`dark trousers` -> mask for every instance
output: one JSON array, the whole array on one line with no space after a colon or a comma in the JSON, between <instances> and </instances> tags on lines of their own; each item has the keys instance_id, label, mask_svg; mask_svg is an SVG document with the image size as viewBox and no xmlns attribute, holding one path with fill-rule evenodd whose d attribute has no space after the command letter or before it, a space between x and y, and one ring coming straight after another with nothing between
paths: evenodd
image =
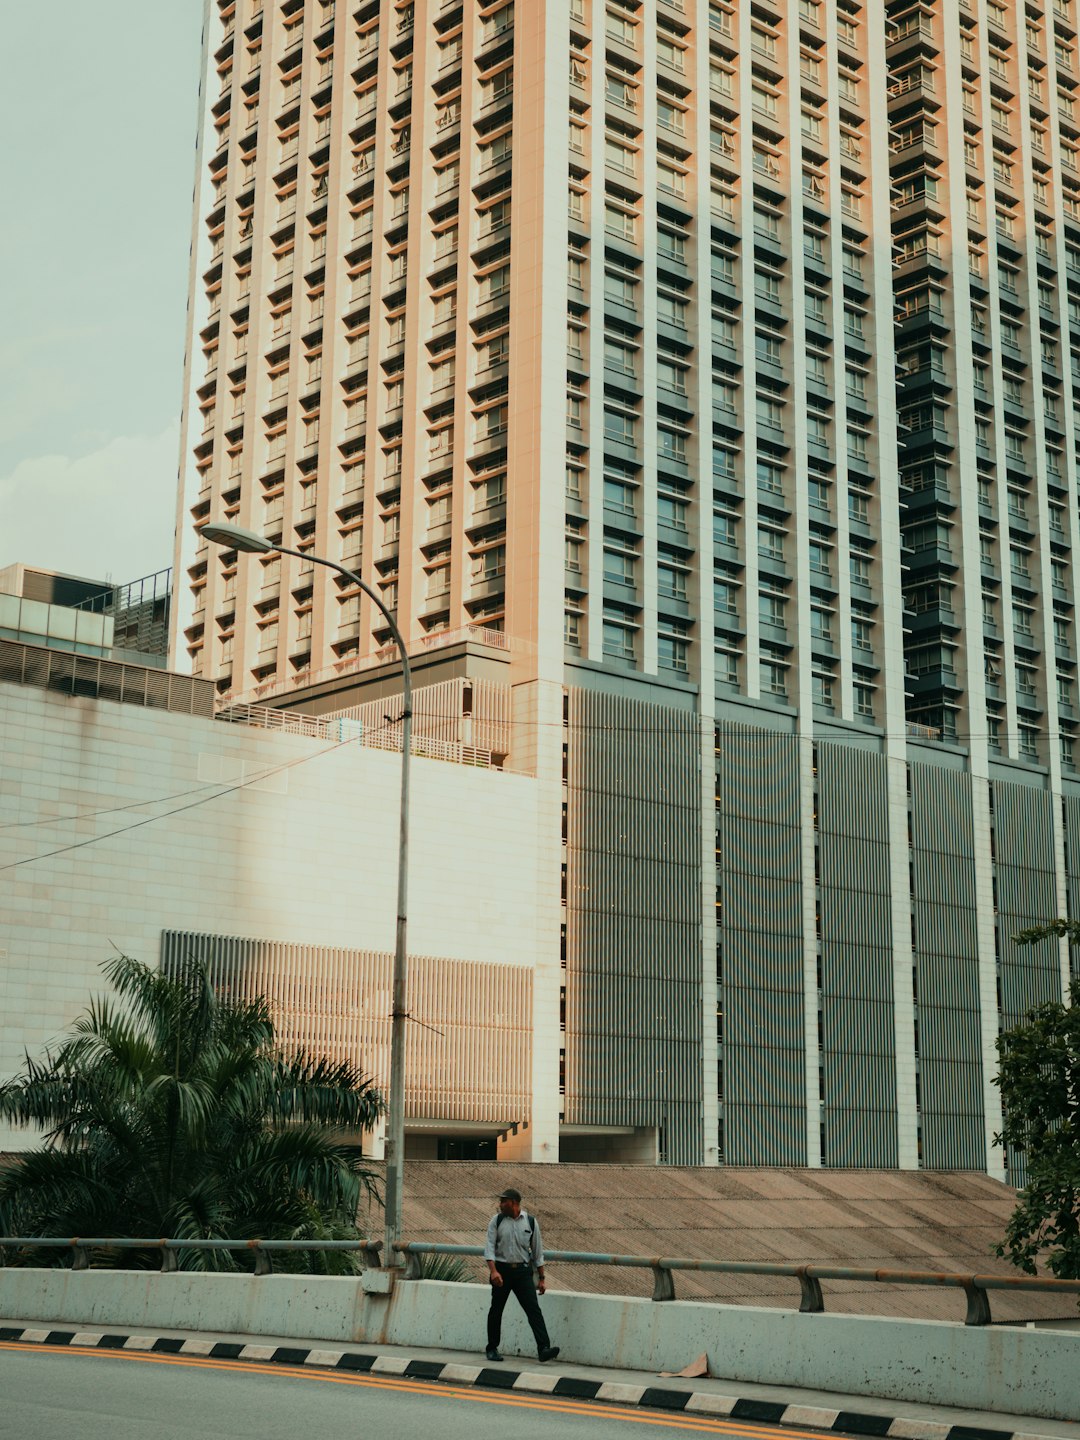
<instances>
[{"instance_id":1,"label":"dark trousers","mask_svg":"<svg viewBox=\"0 0 1080 1440\"><path fill-rule=\"evenodd\" d=\"M504 1283L500 1286L491 1285L491 1303L487 1320L487 1343L489 1348L497 1348L500 1343L502 1316L511 1294L515 1294L523 1309L537 1344L538 1352L550 1347L549 1335L540 1309L531 1267L526 1266L512 1267L497 1263L496 1267Z\"/></svg>"}]
</instances>

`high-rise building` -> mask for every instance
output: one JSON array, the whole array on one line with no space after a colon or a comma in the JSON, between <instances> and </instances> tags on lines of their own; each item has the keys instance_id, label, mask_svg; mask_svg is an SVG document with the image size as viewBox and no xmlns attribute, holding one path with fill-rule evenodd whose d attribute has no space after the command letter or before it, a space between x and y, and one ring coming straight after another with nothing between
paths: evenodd
<instances>
[{"instance_id":1,"label":"high-rise building","mask_svg":"<svg viewBox=\"0 0 1080 1440\"><path fill-rule=\"evenodd\" d=\"M900 0L882 7L853 0L409 0L225 0L208 6L177 569L192 591L175 609L174 649L226 699L326 710L392 690L393 651L377 610L351 583L291 557L252 560L199 545L199 521L227 519L356 568L396 614L425 682L473 675L512 687L514 757L547 785L564 858L549 887L561 983L539 988L533 1040L557 1066L563 1135L584 1146L650 1127L670 1162L998 1167L994 1037L1033 1003L1060 994L1070 966L1056 946L1016 947L1022 926L1080 907L1075 380L1080 374L1079 0Z\"/></svg>"}]
</instances>

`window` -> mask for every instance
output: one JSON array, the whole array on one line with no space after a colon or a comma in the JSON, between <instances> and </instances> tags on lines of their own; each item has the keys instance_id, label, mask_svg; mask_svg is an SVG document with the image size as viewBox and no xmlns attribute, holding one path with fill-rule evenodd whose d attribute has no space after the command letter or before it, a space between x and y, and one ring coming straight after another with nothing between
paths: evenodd
<instances>
[{"instance_id":1,"label":"window","mask_svg":"<svg viewBox=\"0 0 1080 1440\"><path fill-rule=\"evenodd\" d=\"M499 544L491 547L486 550L474 555L472 573L474 580L491 580L502 576L505 572L505 545Z\"/></svg>"},{"instance_id":2,"label":"window","mask_svg":"<svg viewBox=\"0 0 1080 1440\"><path fill-rule=\"evenodd\" d=\"M608 164L626 175L635 175L637 167L637 152L630 146L608 137L605 141L605 157Z\"/></svg>"},{"instance_id":3,"label":"window","mask_svg":"<svg viewBox=\"0 0 1080 1440\"><path fill-rule=\"evenodd\" d=\"M687 394L686 383L686 366L661 357L657 359L657 375L658 383L663 387L682 395Z\"/></svg>"},{"instance_id":4,"label":"window","mask_svg":"<svg viewBox=\"0 0 1080 1440\"><path fill-rule=\"evenodd\" d=\"M686 436L683 432L677 431L661 426L657 432L657 440L658 458L665 460L673 460L685 464L686 456Z\"/></svg>"},{"instance_id":5,"label":"window","mask_svg":"<svg viewBox=\"0 0 1080 1440\"><path fill-rule=\"evenodd\" d=\"M661 633L657 637L659 667L681 673L687 673L689 668L689 642L680 635Z\"/></svg>"},{"instance_id":6,"label":"window","mask_svg":"<svg viewBox=\"0 0 1080 1440\"><path fill-rule=\"evenodd\" d=\"M510 265L503 265L481 277L478 283L478 298L480 303L496 300L504 296L509 292L510 284Z\"/></svg>"},{"instance_id":7,"label":"window","mask_svg":"<svg viewBox=\"0 0 1080 1440\"><path fill-rule=\"evenodd\" d=\"M783 426L783 402L763 397L759 395L756 400L756 415L759 426L774 430L781 430Z\"/></svg>"},{"instance_id":8,"label":"window","mask_svg":"<svg viewBox=\"0 0 1080 1440\"><path fill-rule=\"evenodd\" d=\"M775 366L779 365L781 361L781 341L779 337L765 332L757 332L755 337L756 355L759 362Z\"/></svg>"},{"instance_id":9,"label":"window","mask_svg":"<svg viewBox=\"0 0 1080 1440\"><path fill-rule=\"evenodd\" d=\"M677 134L683 134L685 130L685 115L684 110L662 98L657 100L657 119L659 125Z\"/></svg>"},{"instance_id":10,"label":"window","mask_svg":"<svg viewBox=\"0 0 1080 1440\"><path fill-rule=\"evenodd\" d=\"M856 523L867 524L869 520L869 496L859 491L849 489L848 500L848 509L849 519Z\"/></svg>"},{"instance_id":11,"label":"window","mask_svg":"<svg viewBox=\"0 0 1080 1440\"><path fill-rule=\"evenodd\" d=\"M658 254L664 258L685 264L686 254L686 241L684 236L665 229L662 227L657 230L657 246Z\"/></svg>"},{"instance_id":12,"label":"window","mask_svg":"<svg viewBox=\"0 0 1080 1440\"><path fill-rule=\"evenodd\" d=\"M737 541L737 518L729 512L723 511L715 511L713 519L713 534L714 544L725 546L735 546Z\"/></svg>"},{"instance_id":13,"label":"window","mask_svg":"<svg viewBox=\"0 0 1080 1440\"><path fill-rule=\"evenodd\" d=\"M635 446L637 442L637 417L632 413L604 408L604 431L605 439L630 446Z\"/></svg>"},{"instance_id":14,"label":"window","mask_svg":"<svg viewBox=\"0 0 1080 1440\"><path fill-rule=\"evenodd\" d=\"M623 623L604 618L602 636L603 652L606 657L627 661L633 661L635 657L634 632L628 623Z\"/></svg>"},{"instance_id":15,"label":"window","mask_svg":"<svg viewBox=\"0 0 1080 1440\"><path fill-rule=\"evenodd\" d=\"M605 33L607 37L631 48L636 48L636 38L637 26L627 15L608 9L606 13Z\"/></svg>"},{"instance_id":16,"label":"window","mask_svg":"<svg viewBox=\"0 0 1080 1440\"><path fill-rule=\"evenodd\" d=\"M781 277L774 272L755 268L755 296L774 304L779 304L781 295Z\"/></svg>"},{"instance_id":17,"label":"window","mask_svg":"<svg viewBox=\"0 0 1080 1440\"><path fill-rule=\"evenodd\" d=\"M686 531L688 527L686 517L687 503L684 498L662 493L657 496L657 511L658 523L682 531Z\"/></svg>"},{"instance_id":18,"label":"window","mask_svg":"<svg viewBox=\"0 0 1080 1440\"><path fill-rule=\"evenodd\" d=\"M829 709L833 709L833 682L831 676L815 673L812 677L812 700L814 705Z\"/></svg>"},{"instance_id":19,"label":"window","mask_svg":"<svg viewBox=\"0 0 1080 1440\"><path fill-rule=\"evenodd\" d=\"M607 100L614 105L632 112L637 110L636 86L627 81L609 73L605 76L605 92ZM584 77L575 83L584 83Z\"/></svg>"},{"instance_id":20,"label":"window","mask_svg":"<svg viewBox=\"0 0 1080 1440\"><path fill-rule=\"evenodd\" d=\"M784 562L784 532L778 528L767 525L761 525L758 529L758 555L764 559L775 562Z\"/></svg>"},{"instance_id":21,"label":"window","mask_svg":"<svg viewBox=\"0 0 1080 1440\"><path fill-rule=\"evenodd\" d=\"M783 493L783 470L779 465L759 459L756 463L756 476L758 487L767 492L773 494Z\"/></svg>"},{"instance_id":22,"label":"window","mask_svg":"<svg viewBox=\"0 0 1080 1440\"><path fill-rule=\"evenodd\" d=\"M657 180L658 188L683 199L686 193L686 174L671 164L660 161L657 166Z\"/></svg>"},{"instance_id":23,"label":"window","mask_svg":"<svg viewBox=\"0 0 1080 1440\"><path fill-rule=\"evenodd\" d=\"M736 583L727 579L715 578L714 583L714 611L723 614L729 614L733 615L737 613L737 602L738 587Z\"/></svg>"},{"instance_id":24,"label":"window","mask_svg":"<svg viewBox=\"0 0 1080 1440\"><path fill-rule=\"evenodd\" d=\"M636 308L637 303L636 294L638 281L622 271L605 270L605 281L604 286L605 298L631 308Z\"/></svg>"},{"instance_id":25,"label":"window","mask_svg":"<svg viewBox=\"0 0 1080 1440\"><path fill-rule=\"evenodd\" d=\"M685 70L685 53L682 48L663 36L657 36L657 59L671 68L681 73Z\"/></svg>"},{"instance_id":26,"label":"window","mask_svg":"<svg viewBox=\"0 0 1080 1440\"><path fill-rule=\"evenodd\" d=\"M786 629L785 611L786 607L786 597L771 591L764 591L759 594L759 620L761 624L770 626L780 629Z\"/></svg>"},{"instance_id":27,"label":"window","mask_svg":"<svg viewBox=\"0 0 1080 1440\"><path fill-rule=\"evenodd\" d=\"M685 602L687 598L687 575L685 570L661 563L658 568L658 592L660 596Z\"/></svg>"},{"instance_id":28,"label":"window","mask_svg":"<svg viewBox=\"0 0 1080 1440\"><path fill-rule=\"evenodd\" d=\"M832 637L832 616L830 612L818 607L811 607L810 616L810 628L811 638L831 643Z\"/></svg>"},{"instance_id":29,"label":"window","mask_svg":"<svg viewBox=\"0 0 1080 1440\"><path fill-rule=\"evenodd\" d=\"M605 367L620 374L631 377L636 374L636 346L605 336L604 343L604 361Z\"/></svg>"},{"instance_id":30,"label":"window","mask_svg":"<svg viewBox=\"0 0 1080 1440\"><path fill-rule=\"evenodd\" d=\"M634 486L627 482L618 480L605 476L603 482L603 500L605 508L625 517L633 517L636 511Z\"/></svg>"},{"instance_id":31,"label":"window","mask_svg":"<svg viewBox=\"0 0 1080 1440\"><path fill-rule=\"evenodd\" d=\"M509 131L498 136L490 142L481 146L478 153L479 169L482 171L495 165L502 161L510 159L512 155L512 136Z\"/></svg>"},{"instance_id":32,"label":"window","mask_svg":"<svg viewBox=\"0 0 1080 1440\"><path fill-rule=\"evenodd\" d=\"M657 296L657 318L677 328L686 330L687 301L660 291Z\"/></svg>"},{"instance_id":33,"label":"window","mask_svg":"<svg viewBox=\"0 0 1080 1440\"><path fill-rule=\"evenodd\" d=\"M786 665L781 661L771 658L763 657L760 662L761 691L765 695L769 695L781 699L786 699Z\"/></svg>"},{"instance_id":34,"label":"window","mask_svg":"<svg viewBox=\"0 0 1080 1440\"><path fill-rule=\"evenodd\" d=\"M605 207L605 226L606 232L614 237L632 243L636 240L636 217L634 213L609 203Z\"/></svg>"}]
</instances>

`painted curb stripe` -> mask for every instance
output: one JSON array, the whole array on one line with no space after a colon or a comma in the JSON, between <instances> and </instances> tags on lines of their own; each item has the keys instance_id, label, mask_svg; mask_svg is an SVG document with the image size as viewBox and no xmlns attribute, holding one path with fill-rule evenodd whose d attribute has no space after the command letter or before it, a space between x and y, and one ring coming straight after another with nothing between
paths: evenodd
<instances>
[{"instance_id":1,"label":"painted curb stripe","mask_svg":"<svg viewBox=\"0 0 1080 1440\"><path fill-rule=\"evenodd\" d=\"M500 1389L508 1389L512 1388L517 1378L518 1372L493 1369L484 1367L480 1370L474 1382L478 1386Z\"/></svg>"},{"instance_id":2,"label":"painted curb stripe","mask_svg":"<svg viewBox=\"0 0 1080 1440\"><path fill-rule=\"evenodd\" d=\"M647 1387L638 1403L643 1407L649 1407L677 1411L685 1410L691 1392L671 1389L662 1387ZM732 1418L745 1418L736 1415Z\"/></svg>"},{"instance_id":3,"label":"painted curb stripe","mask_svg":"<svg viewBox=\"0 0 1080 1440\"><path fill-rule=\"evenodd\" d=\"M948 1440L1011 1440L1012 1433L989 1428L977 1427L968 1427L957 1425L950 1428Z\"/></svg>"},{"instance_id":4,"label":"painted curb stripe","mask_svg":"<svg viewBox=\"0 0 1080 1440\"><path fill-rule=\"evenodd\" d=\"M785 1403L751 1399L737 1399L731 1411L731 1418L778 1425L788 1407Z\"/></svg>"},{"instance_id":5,"label":"painted curb stripe","mask_svg":"<svg viewBox=\"0 0 1080 1440\"><path fill-rule=\"evenodd\" d=\"M335 1368L367 1373L372 1370L376 1356L353 1352L345 1352Z\"/></svg>"},{"instance_id":6,"label":"painted curb stripe","mask_svg":"<svg viewBox=\"0 0 1080 1440\"><path fill-rule=\"evenodd\" d=\"M953 1425L860 1412L827 1410L793 1404L727 1396L707 1391L686 1391L613 1382L601 1382L550 1373L526 1372L336 1350L205 1341L187 1338L0 1326L0 1342L151 1352L179 1356L188 1355L226 1361L254 1361L292 1367L308 1366L504 1390L533 1391L567 1399L607 1401L645 1408L720 1415L747 1422L809 1426L866 1437L896 1437L905 1440L1047 1440L1036 1432L1012 1432L985 1427Z\"/></svg>"},{"instance_id":7,"label":"painted curb stripe","mask_svg":"<svg viewBox=\"0 0 1080 1440\"><path fill-rule=\"evenodd\" d=\"M424 1360L411 1360L407 1364L403 1373L408 1377L429 1380L439 1380L443 1369L443 1363Z\"/></svg>"},{"instance_id":8,"label":"painted curb stripe","mask_svg":"<svg viewBox=\"0 0 1080 1440\"><path fill-rule=\"evenodd\" d=\"M840 1411L831 1427L835 1430L865 1436L888 1436L893 1421L892 1417L874 1414Z\"/></svg>"},{"instance_id":9,"label":"painted curb stripe","mask_svg":"<svg viewBox=\"0 0 1080 1440\"><path fill-rule=\"evenodd\" d=\"M552 1393L558 1396L590 1400L595 1399L601 1387L601 1383L582 1378L561 1376L557 1379Z\"/></svg>"}]
</instances>

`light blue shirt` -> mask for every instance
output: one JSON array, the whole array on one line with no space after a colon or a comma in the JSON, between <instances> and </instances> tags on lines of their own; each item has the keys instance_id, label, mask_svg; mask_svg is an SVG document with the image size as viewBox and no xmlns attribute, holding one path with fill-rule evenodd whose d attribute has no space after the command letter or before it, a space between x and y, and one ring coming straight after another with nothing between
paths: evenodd
<instances>
[{"instance_id":1,"label":"light blue shirt","mask_svg":"<svg viewBox=\"0 0 1080 1440\"><path fill-rule=\"evenodd\" d=\"M514 1264L531 1264L535 1269L544 1266L544 1256L539 1223L523 1209L518 1217L496 1215L492 1217L487 1230L484 1252L484 1260ZM529 1232L530 1223L532 1227L531 1239Z\"/></svg>"}]
</instances>

